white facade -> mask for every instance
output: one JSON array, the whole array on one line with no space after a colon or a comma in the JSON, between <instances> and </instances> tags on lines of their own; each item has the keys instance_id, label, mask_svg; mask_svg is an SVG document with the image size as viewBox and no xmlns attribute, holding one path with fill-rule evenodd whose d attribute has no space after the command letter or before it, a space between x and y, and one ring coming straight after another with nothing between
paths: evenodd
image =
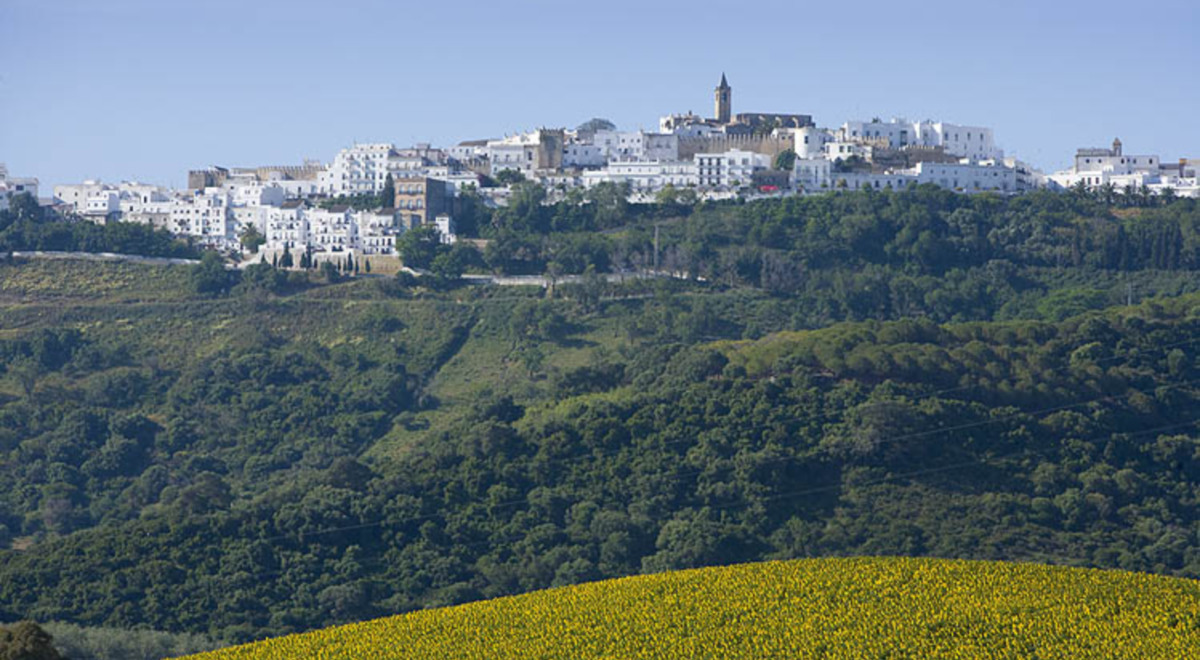
<instances>
[{"instance_id":1,"label":"white facade","mask_svg":"<svg viewBox=\"0 0 1200 660\"><path fill-rule=\"evenodd\" d=\"M383 189L389 169L389 159L396 155L394 145L387 143L358 144L340 151L326 170L322 172L319 181L328 193L334 195L350 195L376 193Z\"/></svg>"},{"instance_id":2,"label":"white facade","mask_svg":"<svg viewBox=\"0 0 1200 660\"><path fill-rule=\"evenodd\" d=\"M1004 152L995 146L993 130L985 127L960 125L941 122L910 122L904 119L893 119L889 121L873 120L869 122L857 121L846 122L841 128L839 138L844 141L870 143L877 141L892 149L898 149L908 146L942 147L947 154L975 161L1001 159Z\"/></svg>"},{"instance_id":3,"label":"white facade","mask_svg":"<svg viewBox=\"0 0 1200 660\"><path fill-rule=\"evenodd\" d=\"M603 169L584 172L581 176L582 185L589 188L603 182L629 184L632 193L656 192L668 185L678 188L699 186L696 161L617 161L611 162Z\"/></svg>"},{"instance_id":4,"label":"white facade","mask_svg":"<svg viewBox=\"0 0 1200 660\"><path fill-rule=\"evenodd\" d=\"M307 222L308 234L306 243L326 252L340 252L354 249L358 242L358 227L348 206L338 206L331 209L312 208L302 211Z\"/></svg>"},{"instance_id":5,"label":"white facade","mask_svg":"<svg viewBox=\"0 0 1200 660\"><path fill-rule=\"evenodd\" d=\"M279 206L288 198L284 188L276 183L262 183L256 182L228 182L224 187L230 194L234 205L240 207Z\"/></svg>"},{"instance_id":6,"label":"white facade","mask_svg":"<svg viewBox=\"0 0 1200 660\"><path fill-rule=\"evenodd\" d=\"M39 182L37 178L10 178L6 165L0 162L0 211L10 208L12 196L23 194L28 194L37 201Z\"/></svg>"},{"instance_id":7,"label":"white facade","mask_svg":"<svg viewBox=\"0 0 1200 660\"><path fill-rule=\"evenodd\" d=\"M462 162L466 162L488 157L487 156L486 140L464 142L454 146L449 147L445 150L448 156L453 159Z\"/></svg>"},{"instance_id":8,"label":"white facade","mask_svg":"<svg viewBox=\"0 0 1200 660\"><path fill-rule=\"evenodd\" d=\"M825 152L825 145L835 140L834 136L829 130L812 127L799 128L792 131L795 141L794 150L798 159L808 159L821 158Z\"/></svg>"},{"instance_id":9,"label":"white facade","mask_svg":"<svg viewBox=\"0 0 1200 660\"><path fill-rule=\"evenodd\" d=\"M394 210L387 209L378 211L361 211L353 215L357 228L358 241L355 247L357 251L367 255L377 254L384 255L395 254L395 244L396 238L403 230L398 214Z\"/></svg>"},{"instance_id":10,"label":"white facade","mask_svg":"<svg viewBox=\"0 0 1200 660\"><path fill-rule=\"evenodd\" d=\"M451 244L456 243L458 239L455 225L451 216L447 215L438 215L435 219L435 225L439 233L439 239L442 244Z\"/></svg>"},{"instance_id":11,"label":"white facade","mask_svg":"<svg viewBox=\"0 0 1200 660\"><path fill-rule=\"evenodd\" d=\"M304 203L299 201L289 201L278 207L267 207L266 228L266 249L277 250L287 247L295 249L306 245L309 240L307 223Z\"/></svg>"},{"instance_id":12,"label":"white facade","mask_svg":"<svg viewBox=\"0 0 1200 660\"><path fill-rule=\"evenodd\" d=\"M963 162L955 164L920 162L913 168L903 172L914 174L918 183L931 183L946 189L968 193L989 191L1000 192L1014 192L1018 190L1016 171L993 161L985 161L978 163Z\"/></svg>"},{"instance_id":13,"label":"white facade","mask_svg":"<svg viewBox=\"0 0 1200 660\"><path fill-rule=\"evenodd\" d=\"M679 137L702 137L722 132L721 130L709 124L707 120L690 112L683 114L673 114L660 117L659 128L660 133L669 133Z\"/></svg>"},{"instance_id":14,"label":"white facade","mask_svg":"<svg viewBox=\"0 0 1200 660\"><path fill-rule=\"evenodd\" d=\"M116 190L115 186L103 183L98 180L87 180L80 184L71 184L55 185L54 190L54 197L69 208L72 212L82 213L87 208L87 199L105 191Z\"/></svg>"},{"instance_id":15,"label":"white facade","mask_svg":"<svg viewBox=\"0 0 1200 660\"><path fill-rule=\"evenodd\" d=\"M869 145L864 144L847 140L833 140L824 143L823 148L824 153L823 156L826 160L835 161L845 160L856 156L865 160L870 160L873 155L873 148Z\"/></svg>"},{"instance_id":16,"label":"white facade","mask_svg":"<svg viewBox=\"0 0 1200 660\"><path fill-rule=\"evenodd\" d=\"M86 198L83 209L78 211L83 215L96 219L102 223L108 218L119 216L120 212L120 193L116 190L102 190Z\"/></svg>"},{"instance_id":17,"label":"white facade","mask_svg":"<svg viewBox=\"0 0 1200 660\"><path fill-rule=\"evenodd\" d=\"M826 189L832 186L832 161L824 158L799 158L795 160L792 177L792 185L795 189L810 192Z\"/></svg>"},{"instance_id":18,"label":"white facade","mask_svg":"<svg viewBox=\"0 0 1200 660\"><path fill-rule=\"evenodd\" d=\"M237 233L232 210L231 195L220 188L208 188L201 191L196 191L193 195L179 199L171 206L170 229L175 234L195 237L201 244L219 248L234 247L237 243Z\"/></svg>"},{"instance_id":19,"label":"white facade","mask_svg":"<svg viewBox=\"0 0 1200 660\"><path fill-rule=\"evenodd\" d=\"M563 163L564 167L575 168L596 168L604 166L607 161L606 157L599 146L591 143L584 143L572 142L564 146Z\"/></svg>"},{"instance_id":20,"label":"white facade","mask_svg":"<svg viewBox=\"0 0 1200 660\"><path fill-rule=\"evenodd\" d=\"M490 164L490 170L493 175L505 170L516 170L528 177L539 169L539 152L542 147L543 138L541 129L509 136L499 140L491 140L486 143L485 154Z\"/></svg>"},{"instance_id":21,"label":"white facade","mask_svg":"<svg viewBox=\"0 0 1200 660\"><path fill-rule=\"evenodd\" d=\"M750 185L753 172L770 167L770 158L764 154L739 150L732 150L723 153L696 154L694 158L696 165L699 186L712 189L730 189Z\"/></svg>"},{"instance_id":22,"label":"white facade","mask_svg":"<svg viewBox=\"0 0 1200 660\"><path fill-rule=\"evenodd\" d=\"M1082 184L1085 188L1094 189L1110 185L1119 190L1154 186L1164 188L1164 167L1158 155L1125 155L1120 140L1114 140L1112 148L1085 148L1077 150L1072 168L1049 175L1048 179L1057 186L1069 188ZM1172 172L1177 179L1183 168L1173 167Z\"/></svg>"}]
</instances>

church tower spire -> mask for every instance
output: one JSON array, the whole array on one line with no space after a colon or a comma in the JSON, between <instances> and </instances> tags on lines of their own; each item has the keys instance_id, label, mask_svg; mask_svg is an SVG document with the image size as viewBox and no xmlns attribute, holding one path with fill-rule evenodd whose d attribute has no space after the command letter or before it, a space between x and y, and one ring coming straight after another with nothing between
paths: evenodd
<instances>
[{"instance_id":1,"label":"church tower spire","mask_svg":"<svg viewBox=\"0 0 1200 660\"><path fill-rule=\"evenodd\" d=\"M718 123L727 124L731 122L731 105L732 89L727 82L725 74L723 72L720 83L714 90L715 100L715 118Z\"/></svg>"}]
</instances>

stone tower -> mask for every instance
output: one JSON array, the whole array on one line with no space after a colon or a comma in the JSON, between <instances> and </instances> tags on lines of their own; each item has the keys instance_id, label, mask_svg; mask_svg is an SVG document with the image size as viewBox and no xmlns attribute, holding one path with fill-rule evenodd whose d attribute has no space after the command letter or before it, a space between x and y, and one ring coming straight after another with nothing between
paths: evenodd
<instances>
[{"instance_id":1,"label":"stone tower","mask_svg":"<svg viewBox=\"0 0 1200 660\"><path fill-rule=\"evenodd\" d=\"M728 124L731 119L731 100L732 90L727 82L724 72L719 85L714 91L715 97L715 117L716 121L722 124Z\"/></svg>"},{"instance_id":2,"label":"stone tower","mask_svg":"<svg viewBox=\"0 0 1200 660\"><path fill-rule=\"evenodd\" d=\"M1113 141L1112 152L1114 156L1122 156L1122 144L1118 137Z\"/></svg>"}]
</instances>

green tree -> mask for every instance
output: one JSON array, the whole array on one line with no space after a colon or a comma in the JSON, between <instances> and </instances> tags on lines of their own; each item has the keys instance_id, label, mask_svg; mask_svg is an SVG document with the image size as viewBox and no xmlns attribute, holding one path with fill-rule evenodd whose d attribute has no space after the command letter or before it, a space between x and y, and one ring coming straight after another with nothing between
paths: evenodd
<instances>
[{"instance_id":1,"label":"green tree","mask_svg":"<svg viewBox=\"0 0 1200 660\"><path fill-rule=\"evenodd\" d=\"M794 169L796 157L796 152L790 148L782 151L774 158L774 170L790 171Z\"/></svg>"},{"instance_id":2,"label":"green tree","mask_svg":"<svg viewBox=\"0 0 1200 660\"><path fill-rule=\"evenodd\" d=\"M432 272L447 279L459 279L467 268L476 263L479 259L478 251L474 248L460 243L457 243L449 247L441 246L431 265Z\"/></svg>"},{"instance_id":3,"label":"green tree","mask_svg":"<svg viewBox=\"0 0 1200 660\"><path fill-rule=\"evenodd\" d=\"M55 647L51 636L35 623L30 621L22 621L10 627L0 627L0 660L65 660Z\"/></svg>"},{"instance_id":4,"label":"green tree","mask_svg":"<svg viewBox=\"0 0 1200 660\"><path fill-rule=\"evenodd\" d=\"M240 242L245 252L257 253L260 247L266 242L266 238L262 235L254 225L248 225L244 230L239 238Z\"/></svg>"},{"instance_id":5,"label":"green tree","mask_svg":"<svg viewBox=\"0 0 1200 660\"><path fill-rule=\"evenodd\" d=\"M390 172L386 177L384 185L379 195L378 202L378 206L382 208L393 208L395 205L395 187L393 178Z\"/></svg>"},{"instance_id":6,"label":"green tree","mask_svg":"<svg viewBox=\"0 0 1200 660\"><path fill-rule=\"evenodd\" d=\"M229 291L235 283L236 278L234 274L226 268L225 262L220 255L214 252L208 251L202 256L201 263L193 267L191 273L191 281L194 291L203 295L220 295Z\"/></svg>"},{"instance_id":7,"label":"green tree","mask_svg":"<svg viewBox=\"0 0 1200 660\"><path fill-rule=\"evenodd\" d=\"M337 268L332 261L326 260L321 262L319 271L328 283L334 283L340 280L340 275Z\"/></svg>"},{"instance_id":8,"label":"green tree","mask_svg":"<svg viewBox=\"0 0 1200 660\"><path fill-rule=\"evenodd\" d=\"M41 222L44 218L44 211L34 196L28 193L20 193L12 197L10 201L9 212L17 222Z\"/></svg>"},{"instance_id":9,"label":"green tree","mask_svg":"<svg viewBox=\"0 0 1200 660\"><path fill-rule=\"evenodd\" d=\"M415 227L405 232L401 236L397 242L397 250L405 266L412 268L429 269L439 252L440 236L436 226L427 224Z\"/></svg>"},{"instance_id":10,"label":"green tree","mask_svg":"<svg viewBox=\"0 0 1200 660\"><path fill-rule=\"evenodd\" d=\"M593 133L604 130L612 130L616 129L616 125L612 121L602 118L593 118L577 126L576 131L580 133Z\"/></svg>"},{"instance_id":11,"label":"green tree","mask_svg":"<svg viewBox=\"0 0 1200 660\"><path fill-rule=\"evenodd\" d=\"M504 169L493 175L495 181L502 186L512 186L526 181L523 174L519 170L511 169Z\"/></svg>"}]
</instances>

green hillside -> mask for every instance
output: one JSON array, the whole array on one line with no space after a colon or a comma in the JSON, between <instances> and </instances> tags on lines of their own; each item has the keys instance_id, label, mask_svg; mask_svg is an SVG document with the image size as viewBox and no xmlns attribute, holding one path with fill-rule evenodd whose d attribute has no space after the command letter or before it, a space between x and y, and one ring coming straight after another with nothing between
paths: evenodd
<instances>
[{"instance_id":1,"label":"green hillside","mask_svg":"<svg viewBox=\"0 0 1200 660\"><path fill-rule=\"evenodd\" d=\"M386 277L341 278L257 268L235 276L217 268L74 262L0 261L0 621L56 622L80 640L134 628L158 635L196 635L224 644L589 581L703 566L820 556L898 555L1017 560L1200 577L1200 521L1197 517L1200 311L1196 204L1115 210L1056 196L969 199L917 191L696 208L687 218L663 220L664 261L695 257L705 279L561 282L551 291ZM596 239L645 264L648 210ZM566 249L548 234L538 250Z\"/></svg>"},{"instance_id":2,"label":"green hillside","mask_svg":"<svg viewBox=\"0 0 1200 660\"><path fill-rule=\"evenodd\" d=\"M1200 584L1193 581L1129 573L994 562L886 558L796 560L666 573L586 584L344 626L192 656L195 660L268 660L287 658L545 658L815 658L857 660L900 658L1024 659L1029 658L1186 658L1200 649Z\"/></svg>"}]
</instances>

